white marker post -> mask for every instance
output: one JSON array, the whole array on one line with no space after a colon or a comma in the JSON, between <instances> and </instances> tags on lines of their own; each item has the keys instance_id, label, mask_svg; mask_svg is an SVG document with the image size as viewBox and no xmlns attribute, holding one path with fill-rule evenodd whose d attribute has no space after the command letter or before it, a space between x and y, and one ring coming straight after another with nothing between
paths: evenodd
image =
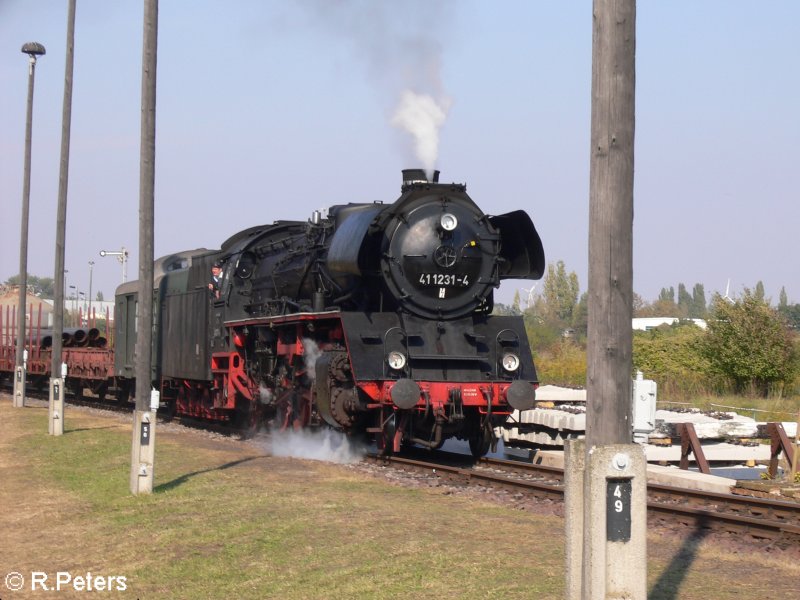
<instances>
[{"instance_id":1,"label":"white marker post","mask_svg":"<svg viewBox=\"0 0 800 600\"><path fill-rule=\"evenodd\" d=\"M61 363L60 377L51 377L50 384L50 400L48 409L49 417L49 424L48 431L50 435L58 436L64 434L64 383L67 373L67 367L66 363Z\"/></svg>"}]
</instances>

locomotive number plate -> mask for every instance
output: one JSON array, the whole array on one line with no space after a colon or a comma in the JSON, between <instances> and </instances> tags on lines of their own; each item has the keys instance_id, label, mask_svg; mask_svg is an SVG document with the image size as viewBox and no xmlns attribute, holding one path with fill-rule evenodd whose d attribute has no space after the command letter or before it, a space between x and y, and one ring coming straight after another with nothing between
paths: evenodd
<instances>
[{"instance_id":1,"label":"locomotive number plate","mask_svg":"<svg viewBox=\"0 0 800 600\"><path fill-rule=\"evenodd\" d=\"M419 283L423 285L432 286L468 287L470 284L468 275L459 276L454 274L432 273L422 273L419 278Z\"/></svg>"}]
</instances>

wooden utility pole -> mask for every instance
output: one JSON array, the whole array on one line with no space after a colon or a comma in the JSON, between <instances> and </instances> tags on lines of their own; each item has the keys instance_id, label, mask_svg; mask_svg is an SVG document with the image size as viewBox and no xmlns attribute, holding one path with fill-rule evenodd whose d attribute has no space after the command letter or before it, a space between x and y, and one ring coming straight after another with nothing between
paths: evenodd
<instances>
[{"instance_id":1,"label":"wooden utility pole","mask_svg":"<svg viewBox=\"0 0 800 600\"><path fill-rule=\"evenodd\" d=\"M632 370L632 238L633 216L635 93L635 0L594 0L591 136L589 255L589 309L588 320L586 449L594 446L630 442L632 438L631 378Z\"/></svg>"},{"instance_id":2,"label":"wooden utility pole","mask_svg":"<svg viewBox=\"0 0 800 600\"><path fill-rule=\"evenodd\" d=\"M646 462L642 448L632 442L632 251L635 105L635 0L593 0L592 89L590 173L589 282L587 365L587 396L586 439L569 446L567 518L567 586L569 598L598 599L614 597L646 600Z\"/></svg>"},{"instance_id":3,"label":"wooden utility pole","mask_svg":"<svg viewBox=\"0 0 800 600\"><path fill-rule=\"evenodd\" d=\"M62 132L57 213L54 279L54 321L51 352L51 370L49 404L49 425L48 430L50 435L62 435L64 430L64 377L67 373L62 373L62 337L64 322L64 291L65 241L71 124L74 53L74 39L76 0L68 0L66 56L63 104L62 111Z\"/></svg>"},{"instance_id":4,"label":"wooden utility pole","mask_svg":"<svg viewBox=\"0 0 800 600\"><path fill-rule=\"evenodd\" d=\"M144 0L144 24L143 49L140 167L138 328L135 351L136 355L136 408L134 413L131 462L130 489L133 494L152 493L154 476L155 413L158 407L158 394L151 395L152 329L153 325L154 199L155 165L156 88L158 0Z\"/></svg>"}]
</instances>

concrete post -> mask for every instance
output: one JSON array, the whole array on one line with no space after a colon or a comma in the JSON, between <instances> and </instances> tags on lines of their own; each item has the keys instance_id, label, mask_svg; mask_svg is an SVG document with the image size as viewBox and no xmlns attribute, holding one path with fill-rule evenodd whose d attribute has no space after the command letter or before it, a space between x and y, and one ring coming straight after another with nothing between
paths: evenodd
<instances>
[{"instance_id":1,"label":"concrete post","mask_svg":"<svg viewBox=\"0 0 800 600\"><path fill-rule=\"evenodd\" d=\"M570 600L580 600L582 592L584 538L584 485L585 463L585 439L569 439L565 445L564 468L565 500L566 558L566 588L565 599Z\"/></svg>"},{"instance_id":2,"label":"concrete post","mask_svg":"<svg viewBox=\"0 0 800 600\"><path fill-rule=\"evenodd\" d=\"M586 475L584 483L584 533L582 599L587 600L604 600L608 598L623 598L631 600L647 600L646 571L647 557L646 534L647 527L646 478L646 459L643 448L637 444L615 444L591 449L587 454Z\"/></svg>"},{"instance_id":3,"label":"concrete post","mask_svg":"<svg viewBox=\"0 0 800 600\"><path fill-rule=\"evenodd\" d=\"M155 412L147 411L141 411L137 409L134 413L131 461L132 467L130 475L130 489L133 494L149 494L153 492L154 470L155 438Z\"/></svg>"},{"instance_id":4,"label":"concrete post","mask_svg":"<svg viewBox=\"0 0 800 600\"><path fill-rule=\"evenodd\" d=\"M14 380L13 401L13 407L20 408L24 406L25 400L26 370L26 361L21 365L16 367Z\"/></svg>"},{"instance_id":5,"label":"concrete post","mask_svg":"<svg viewBox=\"0 0 800 600\"><path fill-rule=\"evenodd\" d=\"M57 436L64 434L64 379L57 377L51 377L50 382L50 401L48 406L49 422L48 433Z\"/></svg>"}]
</instances>

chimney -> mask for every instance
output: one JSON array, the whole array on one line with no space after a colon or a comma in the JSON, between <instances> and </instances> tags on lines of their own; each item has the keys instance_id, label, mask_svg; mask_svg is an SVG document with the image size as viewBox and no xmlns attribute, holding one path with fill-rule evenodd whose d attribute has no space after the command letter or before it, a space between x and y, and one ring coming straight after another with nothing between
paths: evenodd
<instances>
[{"instance_id":1,"label":"chimney","mask_svg":"<svg viewBox=\"0 0 800 600\"><path fill-rule=\"evenodd\" d=\"M438 183L439 179L439 171L435 169L432 173L432 180L429 180L425 169L402 169L403 183L402 189L415 184Z\"/></svg>"}]
</instances>

